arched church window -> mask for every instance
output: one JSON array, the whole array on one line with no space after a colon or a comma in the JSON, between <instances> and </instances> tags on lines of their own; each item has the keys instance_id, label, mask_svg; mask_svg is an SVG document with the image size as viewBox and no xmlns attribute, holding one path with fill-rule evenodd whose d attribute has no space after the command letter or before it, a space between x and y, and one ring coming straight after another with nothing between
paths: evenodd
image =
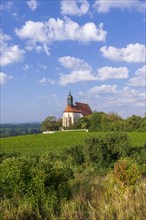
<instances>
[{"instance_id":1,"label":"arched church window","mask_svg":"<svg viewBox=\"0 0 146 220\"><path fill-rule=\"evenodd\" d=\"M71 117L69 117L69 125L73 124L72 123Z\"/></svg>"}]
</instances>

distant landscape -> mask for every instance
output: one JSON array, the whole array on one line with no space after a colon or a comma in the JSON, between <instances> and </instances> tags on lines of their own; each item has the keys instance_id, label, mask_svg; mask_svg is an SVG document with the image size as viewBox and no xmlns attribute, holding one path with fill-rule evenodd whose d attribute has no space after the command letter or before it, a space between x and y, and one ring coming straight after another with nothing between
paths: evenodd
<instances>
[{"instance_id":1,"label":"distant landscape","mask_svg":"<svg viewBox=\"0 0 146 220\"><path fill-rule=\"evenodd\" d=\"M12 123L8 124L10 123L2 124L0 126L0 137L18 136L20 135L33 134L41 133L41 129L40 131L41 126L41 122L32 122L28 123L20 123L14 124L16 123Z\"/></svg>"}]
</instances>

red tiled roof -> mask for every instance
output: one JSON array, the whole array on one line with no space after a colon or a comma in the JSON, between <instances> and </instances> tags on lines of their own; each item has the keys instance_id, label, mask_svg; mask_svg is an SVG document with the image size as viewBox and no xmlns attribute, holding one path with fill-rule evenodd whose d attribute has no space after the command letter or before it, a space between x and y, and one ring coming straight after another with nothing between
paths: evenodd
<instances>
[{"instance_id":1,"label":"red tiled roof","mask_svg":"<svg viewBox=\"0 0 146 220\"><path fill-rule=\"evenodd\" d=\"M73 106L67 105L67 106L64 111L64 112L68 112L81 113L81 111L77 106Z\"/></svg>"},{"instance_id":2,"label":"red tiled roof","mask_svg":"<svg viewBox=\"0 0 146 220\"><path fill-rule=\"evenodd\" d=\"M75 102L76 106L80 109L82 114L84 115L82 116L86 116L89 115L93 113L91 109L88 104L83 103Z\"/></svg>"}]
</instances>

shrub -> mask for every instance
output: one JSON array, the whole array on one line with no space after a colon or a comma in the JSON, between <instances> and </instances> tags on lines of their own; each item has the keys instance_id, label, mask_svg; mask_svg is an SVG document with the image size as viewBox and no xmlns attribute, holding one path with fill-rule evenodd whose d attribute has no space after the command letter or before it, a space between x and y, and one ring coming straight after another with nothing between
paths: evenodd
<instances>
[{"instance_id":1,"label":"shrub","mask_svg":"<svg viewBox=\"0 0 146 220\"><path fill-rule=\"evenodd\" d=\"M129 154L130 146L130 142L128 138L128 135L126 133L122 132L109 132L111 133L107 133L104 139L104 143L107 145L107 149L113 154L113 157L115 154L117 160L118 159L121 157L124 157L128 155Z\"/></svg>"},{"instance_id":2,"label":"shrub","mask_svg":"<svg viewBox=\"0 0 146 220\"><path fill-rule=\"evenodd\" d=\"M80 165L84 163L84 162L83 146L82 145L76 145L70 148L65 150L63 155L62 158L63 159L69 160L75 165Z\"/></svg>"},{"instance_id":3,"label":"shrub","mask_svg":"<svg viewBox=\"0 0 146 220\"><path fill-rule=\"evenodd\" d=\"M46 206L50 213L54 213L59 212L60 208L61 201L66 200L71 198L71 186L70 181L73 177L73 173L71 169L64 166L61 162L57 161L53 162L46 160L43 158L23 158L9 158L4 160L0 165L0 171L1 169L0 178L0 188L1 190L0 195L2 199L8 198L13 200L14 197L18 197L22 200L26 200L34 208L38 207L39 212L45 219Z\"/></svg>"},{"instance_id":4,"label":"shrub","mask_svg":"<svg viewBox=\"0 0 146 220\"><path fill-rule=\"evenodd\" d=\"M142 147L134 147L130 148L129 156L133 159L139 164L142 165L146 163L146 147L144 146L140 146Z\"/></svg>"},{"instance_id":5,"label":"shrub","mask_svg":"<svg viewBox=\"0 0 146 220\"><path fill-rule=\"evenodd\" d=\"M101 171L99 173L103 174L107 172L109 168L113 167L114 163L119 159L122 157L127 156L128 156L130 147L129 141L126 133L120 132L118 133L112 132L107 134L106 133L105 137L99 138L98 139L93 137L86 139L85 144L85 148L84 146L83 151L84 157L86 162L91 163L92 163L97 167L98 171Z\"/></svg>"},{"instance_id":6,"label":"shrub","mask_svg":"<svg viewBox=\"0 0 146 220\"><path fill-rule=\"evenodd\" d=\"M141 174L138 164L134 162L131 158L126 158L119 160L116 164L115 162L114 168L114 172L113 170L114 177L117 183L118 183L123 186L130 185L135 185L138 180L140 179L141 175Z\"/></svg>"},{"instance_id":7,"label":"shrub","mask_svg":"<svg viewBox=\"0 0 146 220\"><path fill-rule=\"evenodd\" d=\"M96 138L92 137L85 140L84 154L85 160L89 165L89 163L93 163L95 165L99 167L97 168L101 167L103 168L105 167L107 168L110 162L109 159L109 152L106 145L103 140L105 139L101 138Z\"/></svg>"}]
</instances>

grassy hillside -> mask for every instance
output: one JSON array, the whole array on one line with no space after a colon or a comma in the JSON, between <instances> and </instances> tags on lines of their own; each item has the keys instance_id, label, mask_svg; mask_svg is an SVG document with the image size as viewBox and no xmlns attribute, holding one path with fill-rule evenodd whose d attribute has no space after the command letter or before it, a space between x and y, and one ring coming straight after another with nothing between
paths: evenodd
<instances>
[{"instance_id":1,"label":"grassy hillside","mask_svg":"<svg viewBox=\"0 0 146 220\"><path fill-rule=\"evenodd\" d=\"M42 134L30 135L14 137L5 138L1 138L0 141L1 148L0 151L1 154L15 154L15 153L23 156L26 155L30 155L28 156L35 155L41 155L49 152L60 153L64 150L62 149L68 148L77 144L81 144L83 143L85 138L93 136L97 137L106 135L104 134L106 133L94 132L57 132L59 133L49 134ZM143 146L146 142L145 134L140 132L131 132L127 134L129 138L132 146L134 147Z\"/></svg>"}]
</instances>

